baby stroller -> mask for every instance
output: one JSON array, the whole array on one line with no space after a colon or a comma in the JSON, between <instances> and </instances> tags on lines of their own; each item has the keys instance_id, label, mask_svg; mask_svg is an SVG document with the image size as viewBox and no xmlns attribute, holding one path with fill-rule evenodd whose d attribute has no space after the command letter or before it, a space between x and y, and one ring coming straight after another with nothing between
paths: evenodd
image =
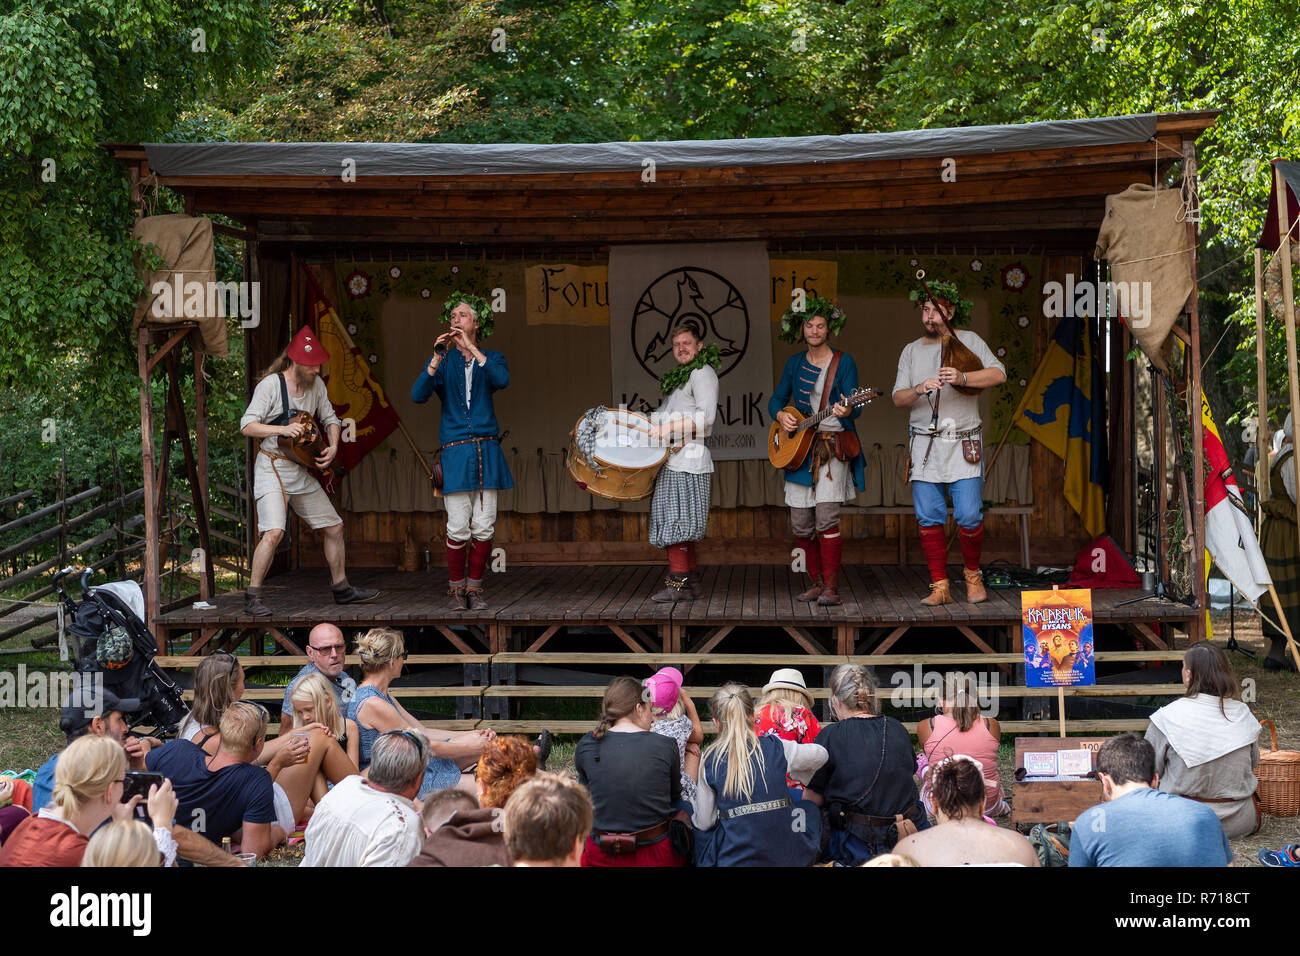
<instances>
[{"instance_id":1,"label":"baby stroller","mask_svg":"<svg viewBox=\"0 0 1300 956\"><path fill-rule=\"evenodd\" d=\"M65 608L69 622L67 626L76 671L88 674L102 673L104 685L120 698L139 698L142 710L124 716L129 726L152 725L158 735L173 733L187 713L180 688L154 662L159 650L155 639L144 623L144 599L140 586L134 581L113 582L96 587L88 586L94 569L83 570L79 581L83 598L79 603L71 599L62 580L76 569L70 566L54 574L53 584Z\"/></svg>"}]
</instances>

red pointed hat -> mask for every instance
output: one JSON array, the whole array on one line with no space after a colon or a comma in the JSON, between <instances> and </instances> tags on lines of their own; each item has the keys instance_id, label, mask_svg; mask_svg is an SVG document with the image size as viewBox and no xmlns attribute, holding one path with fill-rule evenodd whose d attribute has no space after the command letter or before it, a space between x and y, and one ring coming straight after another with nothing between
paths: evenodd
<instances>
[{"instance_id":1,"label":"red pointed hat","mask_svg":"<svg viewBox=\"0 0 1300 956\"><path fill-rule=\"evenodd\" d=\"M298 331L287 348L286 352L289 358L300 365L309 366L319 366L329 361L330 357L317 337L309 326L303 326Z\"/></svg>"}]
</instances>

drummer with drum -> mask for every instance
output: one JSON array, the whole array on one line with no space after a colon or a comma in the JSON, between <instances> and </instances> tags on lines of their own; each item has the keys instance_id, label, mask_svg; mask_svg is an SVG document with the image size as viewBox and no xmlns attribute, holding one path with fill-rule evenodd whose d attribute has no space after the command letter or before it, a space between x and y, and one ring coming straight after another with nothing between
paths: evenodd
<instances>
[{"instance_id":1,"label":"drummer with drum","mask_svg":"<svg viewBox=\"0 0 1300 956\"><path fill-rule=\"evenodd\" d=\"M672 336L673 353L678 365L663 376L660 388L666 397L652 417L651 443L667 443L671 454L656 478L651 506L650 544L667 552L669 568L664 588L652 596L653 601L665 603L696 599L703 596L696 567L695 543L705 537L710 500L711 475L714 469L711 454L702 439L711 434L717 412L719 381L715 369L722 363L717 345L704 348L699 328L685 323Z\"/></svg>"}]
</instances>

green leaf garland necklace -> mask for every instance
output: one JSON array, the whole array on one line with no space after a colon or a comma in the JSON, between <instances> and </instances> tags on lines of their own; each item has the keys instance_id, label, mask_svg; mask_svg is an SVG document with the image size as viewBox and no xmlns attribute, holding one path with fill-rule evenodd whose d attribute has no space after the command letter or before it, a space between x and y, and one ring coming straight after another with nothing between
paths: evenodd
<instances>
[{"instance_id":1,"label":"green leaf garland necklace","mask_svg":"<svg viewBox=\"0 0 1300 956\"><path fill-rule=\"evenodd\" d=\"M679 365L669 370L660 381L661 391L663 395L667 396L685 384L693 372L707 364L716 370L721 364L721 357L719 348L717 344L711 344L704 347L691 362Z\"/></svg>"}]
</instances>

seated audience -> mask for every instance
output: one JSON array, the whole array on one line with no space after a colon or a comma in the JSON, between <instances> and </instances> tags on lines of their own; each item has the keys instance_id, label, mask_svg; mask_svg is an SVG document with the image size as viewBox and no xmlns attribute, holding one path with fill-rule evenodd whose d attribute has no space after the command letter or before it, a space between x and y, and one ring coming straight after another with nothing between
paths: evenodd
<instances>
[{"instance_id":1,"label":"seated audience","mask_svg":"<svg viewBox=\"0 0 1300 956\"><path fill-rule=\"evenodd\" d=\"M87 716L87 710L78 693L65 700L60 716L60 728L65 733L67 744L85 735L105 735L119 742L126 751L129 770L145 770L144 758L152 747L161 746L161 742L151 738L129 735L125 716L142 708L139 699L121 699L109 689L104 688L97 708L99 715ZM48 805L52 795L54 774L60 754L56 752L39 768L32 786L32 809L37 810Z\"/></svg>"},{"instance_id":2,"label":"seated audience","mask_svg":"<svg viewBox=\"0 0 1300 956\"><path fill-rule=\"evenodd\" d=\"M125 803L121 802L127 759L121 744L106 735L88 735L73 741L63 753L55 770L55 780L51 803L18 825L0 849L0 866L37 866L42 867L79 866L86 851L90 834L107 819L130 820L143 799L138 795ZM151 787L147 804L150 817L155 823L155 850L173 858L177 847L171 832L172 817L176 804L170 785L165 781L162 787Z\"/></svg>"},{"instance_id":3,"label":"seated audience","mask_svg":"<svg viewBox=\"0 0 1300 956\"><path fill-rule=\"evenodd\" d=\"M910 736L899 721L877 713L876 683L869 669L861 664L842 664L835 669L830 680L830 708L837 722L820 730L816 742L828 752L828 761L817 771L805 792L806 798L825 807L824 824L830 828L826 860L852 867L892 848L899 837L931 825L921 806L914 777L915 763Z\"/></svg>"},{"instance_id":4,"label":"seated audience","mask_svg":"<svg viewBox=\"0 0 1300 956\"><path fill-rule=\"evenodd\" d=\"M134 820L118 820L101 826L91 837L81 863L82 867L158 867L164 864L149 826L142 821Z\"/></svg>"},{"instance_id":5,"label":"seated audience","mask_svg":"<svg viewBox=\"0 0 1300 956\"><path fill-rule=\"evenodd\" d=\"M651 728L653 732L676 741L682 767L681 784L683 800L693 803L698 775L700 748L704 740L704 733L692 699L682 690L683 676L676 667L664 667L646 681L646 685L651 694L655 717Z\"/></svg>"},{"instance_id":6,"label":"seated audience","mask_svg":"<svg viewBox=\"0 0 1300 956\"><path fill-rule=\"evenodd\" d=\"M1185 695L1153 713L1145 738L1155 751L1155 773L1159 775L1159 789L1206 804L1217 815L1229 839L1254 833L1263 821L1255 796L1258 781L1254 769L1261 759L1257 740L1261 726L1241 698L1240 683L1224 650L1208 642L1198 642L1186 651L1182 671Z\"/></svg>"},{"instance_id":7,"label":"seated audience","mask_svg":"<svg viewBox=\"0 0 1300 956\"><path fill-rule=\"evenodd\" d=\"M814 701L799 670L784 667L773 672L768 682L763 688L763 695L758 703L755 718L755 731L760 736L769 734L801 744L814 742L822 727L812 711ZM790 776L786 782L789 788L801 795L805 785Z\"/></svg>"},{"instance_id":8,"label":"seated audience","mask_svg":"<svg viewBox=\"0 0 1300 956\"><path fill-rule=\"evenodd\" d=\"M355 722L345 719L341 714L327 680L319 674L308 674L300 679L292 696L293 713L289 723L282 723L280 735L275 743L283 741L291 743L294 734L307 734L309 742L306 760L282 768L274 778L285 794L293 821L306 820L308 805L320 802L330 786L338 783L347 776L358 773L359 731Z\"/></svg>"},{"instance_id":9,"label":"seated audience","mask_svg":"<svg viewBox=\"0 0 1300 956\"><path fill-rule=\"evenodd\" d=\"M15 800L18 781L10 777L0 777L0 845L1 847L9 835L21 822L31 816L31 812Z\"/></svg>"},{"instance_id":10,"label":"seated audience","mask_svg":"<svg viewBox=\"0 0 1300 956\"><path fill-rule=\"evenodd\" d=\"M477 809L457 811L425 840L421 852L409 865L443 867L511 865L502 832L501 815L512 793L535 775L537 768L536 756L530 743L522 737L496 737L486 744L478 764L475 781L479 805Z\"/></svg>"},{"instance_id":11,"label":"seated audience","mask_svg":"<svg viewBox=\"0 0 1300 956\"><path fill-rule=\"evenodd\" d=\"M1172 867L1177 866L1228 866L1233 855L1219 819L1208 806L1155 789L1159 782L1152 745L1131 731L1111 738L1098 750L1096 771L1102 783L1105 802L1081 813L1072 828L1069 861L1071 867L1104 866Z\"/></svg>"},{"instance_id":12,"label":"seated audience","mask_svg":"<svg viewBox=\"0 0 1300 956\"><path fill-rule=\"evenodd\" d=\"M466 791L454 788L436 791L424 799L420 812L423 834L425 840L444 823L457 813L477 809L479 805L477 799Z\"/></svg>"},{"instance_id":13,"label":"seated audience","mask_svg":"<svg viewBox=\"0 0 1300 956\"><path fill-rule=\"evenodd\" d=\"M694 815L696 864L715 866L810 866L818 854L821 832L819 807L803 800L793 801L786 783L787 773L805 784L828 757L825 749L815 744L801 744L771 735L757 736L753 701L747 689L736 683L726 683L712 697L709 710L718 736L703 754Z\"/></svg>"},{"instance_id":14,"label":"seated audience","mask_svg":"<svg viewBox=\"0 0 1300 956\"><path fill-rule=\"evenodd\" d=\"M909 857L922 867L974 865L1004 865L1039 866L1037 855L1028 840L1014 831L990 824L983 817L988 783L978 763L964 754L942 759L931 767L929 775L937 820L937 826L899 840L894 849L895 853Z\"/></svg>"},{"instance_id":15,"label":"seated audience","mask_svg":"<svg viewBox=\"0 0 1300 956\"><path fill-rule=\"evenodd\" d=\"M371 748L371 762L366 774L348 777L328 792L317 806L306 829L303 866L405 866L419 852L422 838L420 813L412 802L420 789L430 757L428 742L421 734L405 729L377 734Z\"/></svg>"},{"instance_id":16,"label":"seated audience","mask_svg":"<svg viewBox=\"0 0 1300 956\"><path fill-rule=\"evenodd\" d=\"M505 842L515 867L580 867L585 844L593 822L592 804L586 790L573 780L554 774L538 774L513 794L504 814Z\"/></svg>"},{"instance_id":17,"label":"seated audience","mask_svg":"<svg viewBox=\"0 0 1300 956\"><path fill-rule=\"evenodd\" d=\"M282 724L286 716L292 712L292 696L302 678L315 673L325 678L340 712L344 712L356 695L357 683L346 671L346 643L342 631L335 625L328 623L320 623L309 632L306 650L308 661L287 685L281 709Z\"/></svg>"},{"instance_id":18,"label":"seated audience","mask_svg":"<svg viewBox=\"0 0 1300 956\"><path fill-rule=\"evenodd\" d=\"M196 669L194 679L194 697L190 712L182 722L177 733L178 739L191 741L209 754L215 754L221 718L231 704L243 697L245 690L245 678L244 671L236 656L226 651L217 651L204 657Z\"/></svg>"},{"instance_id":19,"label":"seated audience","mask_svg":"<svg viewBox=\"0 0 1300 956\"><path fill-rule=\"evenodd\" d=\"M150 753L146 761L149 770L164 774L172 783L180 802L178 815L181 823L216 842L230 836L243 850L261 857L287 837L283 823L277 823L271 772L254 764L264 746L267 729L267 712L259 704L238 700L227 708L220 721L220 743L215 755L209 755L193 742L179 738ZM290 751L285 750L285 760L290 759Z\"/></svg>"},{"instance_id":20,"label":"seated audience","mask_svg":"<svg viewBox=\"0 0 1300 956\"><path fill-rule=\"evenodd\" d=\"M493 731L438 732L434 735L387 693L390 683L400 675L407 654L402 633L388 628L372 628L358 639L357 646L364 677L355 697L348 707L347 716L359 727L360 765L363 769L371 762L371 744L381 732L409 729L429 739L431 757L418 794L422 797L439 789L455 787L474 792L473 778L462 773L462 766L471 766L480 758L485 743L494 736Z\"/></svg>"},{"instance_id":21,"label":"seated audience","mask_svg":"<svg viewBox=\"0 0 1300 956\"><path fill-rule=\"evenodd\" d=\"M576 744L574 759L579 782L587 787L594 809L594 824L582 857L582 866L629 867L683 866L686 860L669 841L669 822L681 797L681 765L676 744L668 738L651 732L654 705L643 694L643 683L631 677L617 677L607 686L597 727Z\"/></svg>"},{"instance_id":22,"label":"seated audience","mask_svg":"<svg viewBox=\"0 0 1300 956\"><path fill-rule=\"evenodd\" d=\"M977 696L968 675L950 673L945 676L941 714L917 723L917 738L923 752L921 797L926 810L934 816L935 810L931 796L930 768L955 755L968 755L978 763L985 779L986 792L983 813L998 817L1009 812L998 772L997 757L1000 738L1000 726L996 719L982 717Z\"/></svg>"}]
</instances>

